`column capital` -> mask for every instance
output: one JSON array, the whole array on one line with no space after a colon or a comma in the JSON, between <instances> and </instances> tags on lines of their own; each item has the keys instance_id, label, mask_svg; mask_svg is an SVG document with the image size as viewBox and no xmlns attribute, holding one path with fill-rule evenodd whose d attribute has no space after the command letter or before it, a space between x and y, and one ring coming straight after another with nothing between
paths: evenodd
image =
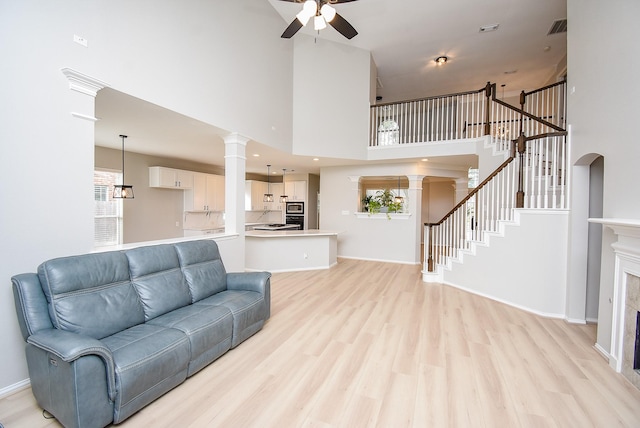
<instances>
[{"instance_id":1,"label":"column capital","mask_svg":"<svg viewBox=\"0 0 640 428\"><path fill-rule=\"evenodd\" d=\"M62 68L61 71L67 78L69 82L69 88L93 97L96 97L98 91L106 87L110 86L106 83L97 79L79 72L70 68Z\"/></svg>"},{"instance_id":2,"label":"column capital","mask_svg":"<svg viewBox=\"0 0 640 428\"><path fill-rule=\"evenodd\" d=\"M226 144L239 144L245 146L250 139L250 138L244 136L236 132L234 132L227 135L223 137L225 145Z\"/></svg>"}]
</instances>

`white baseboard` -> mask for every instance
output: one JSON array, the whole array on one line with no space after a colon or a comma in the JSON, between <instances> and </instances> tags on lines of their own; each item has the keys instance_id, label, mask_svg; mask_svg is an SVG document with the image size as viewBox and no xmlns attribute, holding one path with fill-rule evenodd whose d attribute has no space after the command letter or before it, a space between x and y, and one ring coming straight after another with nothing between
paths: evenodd
<instances>
[{"instance_id":1,"label":"white baseboard","mask_svg":"<svg viewBox=\"0 0 640 428\"><path fill-rule=\"evenodd\" d=\"M369 261L387 263L401 264L410 265L420 265L423 263L421 262L413 262L403 261L393 260L377 259L369 258L355 257L339 255L338 254L337 258L349 259L354 260Z\"/></svg>"},{"instance_id":2,"label":"white baseboard","mask_svg":"<svg viewBox=\"0 0 640 428\"><path fill-rule=\"evenodd\" d=\"M4 388L0 389L0 399L14 394L20 391L29 387L30 385L30 379L26 379L12 385L10 385Z\"/></svg>"}]
</instances>

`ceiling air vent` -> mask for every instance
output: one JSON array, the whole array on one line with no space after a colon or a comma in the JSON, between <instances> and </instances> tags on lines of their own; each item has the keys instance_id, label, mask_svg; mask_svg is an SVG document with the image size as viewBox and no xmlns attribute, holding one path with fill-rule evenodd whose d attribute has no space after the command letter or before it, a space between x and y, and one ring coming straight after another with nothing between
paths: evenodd
<instances>
[{"instance_id":1,"label":"ceiling air vent","mask_svg":"<svg viewBox=\"0 0 640 428\"><path fill-rule=\"evenodd\" d=\"M551 35L556 34L563 33L567 32L567 19L560 19L562 20L558 20L554 21L547 35Z\"/></svg>"}]
</instances>

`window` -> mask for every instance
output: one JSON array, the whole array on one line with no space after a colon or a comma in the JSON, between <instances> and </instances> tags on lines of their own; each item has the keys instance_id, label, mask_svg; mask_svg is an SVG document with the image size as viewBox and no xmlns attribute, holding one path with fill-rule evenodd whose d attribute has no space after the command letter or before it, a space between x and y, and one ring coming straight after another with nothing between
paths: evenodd
<instances>
[{"instance_id":1,"label":"window","mask_svg":"<svg viewBox=\"0 0 640 428\"><path fill-rule=\"evenodd\" d=\"M399 127L398 123L394 120L390 119L386 119L379 125L378 130L378 145L381 146L399 144Z\"/></svg>"},{"instance_id":2,"label":"window","mask_svg":"<svg viewBox=\"0 0 640 428\"><path fill-rule=\"evenodd\" d=\"M389 202L394 202L396 196L403 196L403 201L402 206L398 212L405 212L408 208L408 200L409 196L408 191L409 185L407 177L401 177L399 181L398 176L366 176L360 178L359 187L359 193L361 198L359 208L360 212L368 212L368 205L370 200L377 200L382 203L383 210L386 211L386 207Z\"/></svg>"},{"instance_id":3,"label":"window","mask_svg":"<svg viewBox=\"0 0 640 428\"><path fill-rule=\"evenodd\" d=\"M475 188L478 186L479 182L479 169L477 168L469 168L468 173L468 188Z\"/></svg>"},{"instance_id":4,"label":"window","mask_svg":"<svg viewBox=\"0 0 640 428\"><path fill-rule=\"evenodd\" d=\"M122 199L112 199L113 186L122 180L121 173L98 170L94 170L94 245L98 247L122 244Z\"/></svg>"}]
</instances>

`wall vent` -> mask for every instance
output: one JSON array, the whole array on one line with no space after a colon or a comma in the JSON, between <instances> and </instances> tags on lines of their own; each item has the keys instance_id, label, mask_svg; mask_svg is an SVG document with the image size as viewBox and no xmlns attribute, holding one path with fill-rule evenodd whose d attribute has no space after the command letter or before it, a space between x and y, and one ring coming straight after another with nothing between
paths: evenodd
<instances>
[{"instance_id":1,"label":"wall vent","mask_svg":"<svg viewBox=\"0 0 640 428\"><path fill-rule=\"evenodd\" d=\"M554 21L547 35L550 35L563 33L567 32L567 19L560 19L562 20L558 20Z\"/></svg>"}]
</instances>

